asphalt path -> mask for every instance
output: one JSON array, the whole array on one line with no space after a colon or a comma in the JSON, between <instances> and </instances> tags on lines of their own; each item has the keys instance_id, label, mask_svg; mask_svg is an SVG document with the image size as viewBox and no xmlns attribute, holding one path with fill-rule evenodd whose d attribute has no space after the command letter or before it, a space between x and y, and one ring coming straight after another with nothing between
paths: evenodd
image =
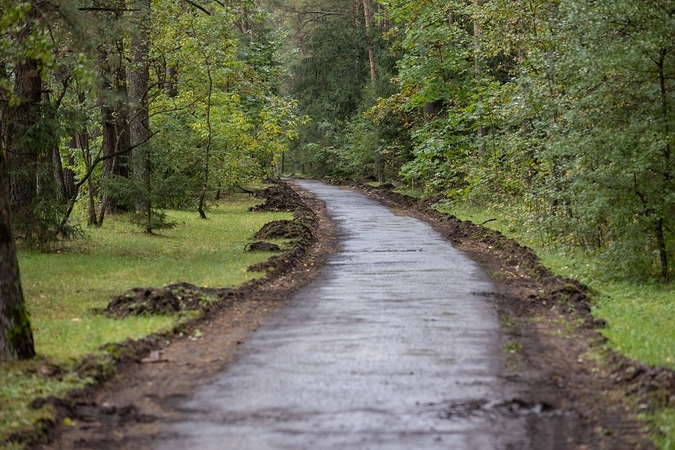
<instances>
[{"instance_id":1,"label":"asphalt path","mask_svg":"<svg viewBox=\"0 0 675 450\"><path fill-rule=\"evenodd\" d=\"M331 256L318 279L295 295L292 301L242 345L237 360L209 384L200 387L178 407L182 417L158 435L156 449L227 449L256 450L279 449L434 449L479 450L529 448L526 436L526 413L508 408L499 375L501 354L498 317L488 299L494 288L477 264L449 244L425 222L398 215L366 196L318 182L300 180L298 184L324 201L338 229L339 251Z\"/></svg>"}]
</instances>

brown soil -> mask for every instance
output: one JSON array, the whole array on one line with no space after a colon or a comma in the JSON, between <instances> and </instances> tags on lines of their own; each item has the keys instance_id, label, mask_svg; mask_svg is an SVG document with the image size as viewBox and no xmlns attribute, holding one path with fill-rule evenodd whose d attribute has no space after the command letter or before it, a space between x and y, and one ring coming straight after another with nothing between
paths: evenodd
<instances>
[{"instance_id":1,"label":"brown soil","mask_svg":"<svg viewBox=\"0 0 675 450\"><path fill-rule=\"evenodd\" d=\"M601 362L589 355L602 350L604 339L595 328L605 324L594 321L590 313L588 288L575 281L552 276L532 251L494 231L441 214L429 208L431 202L422 203L386 190L365 189L368 194L381 200L399 212L428 221L457 247L467 252L484 267L498 285L498 295L490 295L500 315L504 336L503 377L507 386L517 393L517 401L495 404L474 404L447 410L448 418L457 415L526 413L533 410L558 417L556 411L565 411L554 430L533 430L533 435L542 436L541 449L653 449L642 424L635 420L635 411L624 404L627 391L635 392L641 409L656 407L674 399L672 372L648 368L612 354ZM204 317L173 336L156 336L145 341L120 345L117 375L86 392L73 392L66 400L38 399L35 404L53 403L59 411L59 424L67 417L73 421L71 426L50 427L51 444L38 443L32 448L49 449L90 448L142 449L150 446L162 420L177 417L173 408L197 385L204 383L221 371L236 357L238 345L282 306L297 289L314 279L325 256L334 250L334 229L321 203L306 193L278 184L268 190L267 195L275 191L283 199L269 200L259 210L293 210L298 231L316 220L304 237L294 236L296 248L253 269L269 272L263 280L232 293L206 311ZM133 290L123 297L139 298L139 306L153 293ZM560 433L570 437L564 442L554 435ZM308 207L299 207L298 199ZM134 312L145 307L131 307Z\"/></svg>"},{"instance_id":2,"label":"brown soil","mask_svg":"<svg viewBox=\"0 0 675 450\"><path fill-rule=\"evenodd\" d=\"M247 245L245 250L252 252L277 252L281 250L279 246L275 244L261 241L255 242Z\"/></svg>"}]
</instances>

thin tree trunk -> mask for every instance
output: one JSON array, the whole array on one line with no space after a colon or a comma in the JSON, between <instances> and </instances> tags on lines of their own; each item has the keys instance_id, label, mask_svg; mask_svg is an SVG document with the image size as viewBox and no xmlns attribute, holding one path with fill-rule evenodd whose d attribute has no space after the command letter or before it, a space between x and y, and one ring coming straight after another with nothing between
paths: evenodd
<instances>
[{"instance_id":1,"label":"thin tree trunk","mask_svg":"<svg viewBox=\"0 0 675 450\"><path fill-rule=\"evenodd\" d=\"M0 291L0 361L8 361L16 359L27 359L35 356L34 343L29 318L24 302L14 238L12 230L8 178L4 153L0 150Z\"/></svg>"},{"instance_id":2,"label":"thin tree trunk","mask_svg":"<svg viewBox=\"0 0 675 450\"><path fill-rule=\"evenodd\" d=\"M374 54L371 30L372 14L370 4L370 0L363 0L363 4L364 12L366 33L368 37L368 48L369 62L371 85L374 87L376 84L376 70Z\"/></svg>"},{"instance_id":3,"label":"thin tree trunk","mask_svg":"<svg viewBox=\"0 0 675 450\"><path fill-rule=\"evenodd\" d=\"M99 101L103 133L102 154L106 157L118 153L121 149L128 148L128 131L126 125L127 114L124 57L124 45L120 37L109 38L109 43L100 45L98 59L99 83ZM106 182L114 176L120 174L119 165L120 157L106 158L102 164L101 208L98 225L102 225L106 213L115 213L117 206L117 199L110 195ZM125 0L115 0L116 5L121 11L109 12L102 12L104 23L113 24L120 20L124 8ZM110 4L110 0L97 0L94 4L100 8Z\"/></svg>"},{"instance_id":4,"label":"thin tree trunk","mask_svg":"<svg viewBox=\"0 0 675 450\"><path fill-rule=\"evenodd\" d=\"M56 197L59 202L66 202L68 197L67 196L66 188L63 165L61 159L60 151L58 147L54 147L51 154L52 158L53 173L54 179L56 183L57 189Z\"/></svg>"},{"instance_id":5,"label":"thin tree trunk","mask_svg":"<svg viewBox=\"0 0 675 450\"><path fill-rule=\"evenodd\" d=\"M475 42L474 59L474 63L475 73L479 76L483 72L483 68L481 64L480 51L480 37L482 33L479 22L476 20L474 23L474 38ZM486 129L482 125L478 127L477 134L479 138L485 137L487 133ZM474 0L474 5L477 8L483 5L484 1L482 0Z\"/></svg>"},{"instance_id":6,"label":"thin tree trunk","mask_svg":"<svg viewBox=\"0 0 675 450\"><path fill-rule=\"evenodd\" d=\"M5 152L8 147L8 129L7 125L8 115L8 108L7 108L9 96L9 92L1 86L0 88L0 152ZM8 75L5 61L0 60L0 79L8 79Z\"/></svg>"},{"instance_id":7,"label":"thin tree trunk","mask_svg":"<svg viewBox=\"0 0 675 450\"><path fill-rule=\"evenodd\" d=\"M669 278L669 262L665 238L664 231L664 221L661 217L657 222L655 231L657 240L657 245L659 253L661 268L661 279L664 283L668 282Z\"/></svg>"},{"instance_id":8,"label":"thin tree trunk","mask_svg":"<svg viewBox=\"0 0 675 450\"><path fill-rule=\"evenodd\" d=\"M198 210L201 218L206 219L207 218L204 210L204 206L209 177L209 166L210 150L212 142L211 106L212 98L213 82L208 55L204 54L204 58L206 65L206 69L209 83L208 85L207 106L206 111L207 133L207 141L204 158L204 175Z\"/></svg>"}]
</instances>

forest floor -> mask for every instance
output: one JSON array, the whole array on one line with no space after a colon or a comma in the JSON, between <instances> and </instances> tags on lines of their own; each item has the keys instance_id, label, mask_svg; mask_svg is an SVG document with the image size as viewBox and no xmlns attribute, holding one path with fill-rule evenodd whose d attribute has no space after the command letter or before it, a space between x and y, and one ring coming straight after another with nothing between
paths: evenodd
<instances>
[{"instance_id":1,"label":"forest floor","mask_svg":"<svg viewBox=\"0 0 675 450\"><path fill-rule=\"evenodd\" d=\"M398 213L428 221L455 246L471 255L491 277L499 293L490 297L499 314L504 338L503 377L506 382L525 389L531 401L573 414L561 433L575 438L561 443L553 435L554 449L653 449L645 424L637 420L637 414L673 398L673 373L648 368L607 352L598 329L603 323L594 321L590 314L588 290L580 283L551 275L532 252L494 231L438 213L425 203L382 189L362 187L353 187L382 201ZM296 191L315 216L309 223L305 212L304 224L312 230L304 250L278 257L262 269L270 273L263 279L233 293L180 334L130 346L131 352L119 365L118 375L86 391L77 391L65 399L39 399L36 404L51 403L59 410L59 424L52 427L47 442L36 442L31 448L50 449L85 448L149 448L161 422L176 417L175 406L197 385L204 383L226 368L236 357L239 344L277 311L300 288L316 278L327 255L335 251L335 230L322 203L303 191Z\"/></svg>"}]
</instances>

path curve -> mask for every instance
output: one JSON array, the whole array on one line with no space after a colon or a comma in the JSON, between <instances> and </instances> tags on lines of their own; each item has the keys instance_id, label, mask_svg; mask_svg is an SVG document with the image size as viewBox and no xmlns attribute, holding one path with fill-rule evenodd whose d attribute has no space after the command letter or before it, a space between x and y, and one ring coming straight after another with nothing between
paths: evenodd
<instances>
[{"instance_id":1,"label":"path curve","mask_svg":"<svg viewBox=\"0 0 675 450\"><path fill-rule=\"evenodd\" d=\"M183 417L158 434L156 449L309 449L527 449L524 414L499 414L499 406L504 399L498 374L501 356L498 319L487 297L494 288L477 264L451 246L427 224L413 218L397 216L381 204L360 194L312 181L300 181L296 183L323 200L338 229L339 251L329 258L319 278L295 295L289 304L241 346L240 355L228 370L197 390L177 408Z\"/></svg>"}]
</instances>

